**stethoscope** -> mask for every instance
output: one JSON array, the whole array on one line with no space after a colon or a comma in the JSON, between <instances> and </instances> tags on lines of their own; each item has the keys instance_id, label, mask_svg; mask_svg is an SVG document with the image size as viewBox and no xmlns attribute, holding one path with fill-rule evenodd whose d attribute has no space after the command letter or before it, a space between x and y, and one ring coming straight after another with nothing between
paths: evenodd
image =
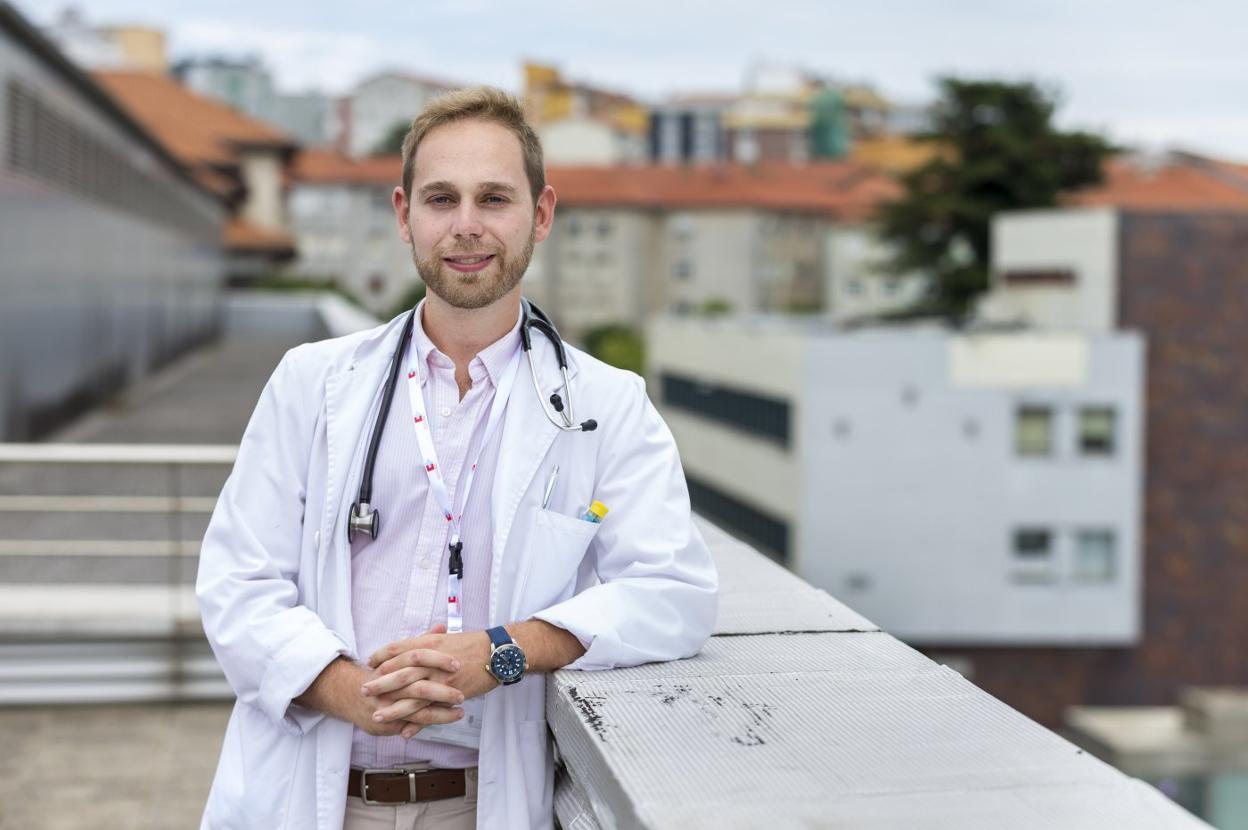
<instances>
[{"instance_id":1,"label":"stethoscope","mask_svg":"<svg viewBox=\"0 0 1248 830\"><path fill-rule=\"evenodd\" d=\"M598 424L593 418L577 424L574 414L572 393L564 345L554 324L542 310L526 299L522 299L520 333L522 350L527 358L535 392L545 415L558 429L569 432L594 431ZM364 532L376 540L379 530L379 513L371 507L373 470L379 449L381 437L394 395L403 361L413 329L417 309L415 307L408 315L391 362L390 373L384 386L380 411L374 423L363 470L358 499L349 510L347 532L349 541L353 541L356 531ZM554 348L567 395L567 410L557 390L550 395L549 408L543 398L532 354L531 331L533 327L545 335Z\"/></svg>"}]
</instances>

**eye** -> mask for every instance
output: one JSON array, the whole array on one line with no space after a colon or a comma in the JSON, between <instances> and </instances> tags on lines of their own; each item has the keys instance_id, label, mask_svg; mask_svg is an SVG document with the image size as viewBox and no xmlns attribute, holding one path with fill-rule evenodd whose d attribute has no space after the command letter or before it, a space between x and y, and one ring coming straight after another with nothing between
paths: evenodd
<instances>
[{"instance_id":1,"label":"eye","mask_svg":"<svg viewBox=\"0 0 1248 830\"><path fill-rule=\"evenodd\" d=\"M430 197L427 201L428 204L439 206L444 206L453 204L453 200L451 196L444 194L438 194Z\"/></svg>"},{"instance_id":2,"label":"eye","mask_svg":"<svg viewBox=\"0 0 1248 830\"><path fill-rule=\"evenodd\" d=\"M509 200L505 197L498 194L490 194L485 196L482 200L484 203L497 205L500 204L506 204Z\"/></svg>"}]
</instances>

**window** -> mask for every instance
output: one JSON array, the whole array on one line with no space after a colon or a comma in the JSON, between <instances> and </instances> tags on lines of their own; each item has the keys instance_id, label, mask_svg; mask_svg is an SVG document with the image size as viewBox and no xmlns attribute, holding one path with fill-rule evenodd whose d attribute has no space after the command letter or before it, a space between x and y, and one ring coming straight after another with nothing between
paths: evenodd
<instances>
[{"instance_id":1,"label":"window","mask_svg":"<svg viewBox=\"0 0 1248 830\"><path fill-rule=\"evenodd\" d=\"M786 448L789 444L789 402L718 385L700 383L691 378L665 373L660 377L662 400L667 404L697 414L714 421L743 430L757 437L775 440Z\"/></svg>"},{"instance_id":2,"label":"window","mask_svg":"<svg viewBox=\"0 0 1248 830\"><path fill-rule=\"evenodd\" d=\"M859 296L863 294L864 288L863 281L859 278L850 278L845 285L846 294L853 296Z\"/></svg>"},{"instance_id":3,"label":"window","mask_svg":"<svg viewBox=\"0 0 1248 830\"><path fill-rule=\"evenodd\" d=\"M1047 583L1054 581L1054 559L1052 547L1053 536L1050 530L1039 528L1025 528L1014 531L1013 548L1012 575L1015 582L1030 584Z\"/></svg>"},{"instance_id":4,"label":"window","mask_svg":"<svg viewBox=\"0 0 1248 830\"><path fill-rule=\"evenodd\" d=\"M673 277L684 279L690 278L694 272L694 266L692 262L684 259L673 262L672 271Z\"/></svg>"},{"instance_id":5,"label":"window","mask_svg":"<svg viewBox=\"0 0 1248 830\"><path fill-rule=\"evenodd\" d=\"M1116 571L1116 543L1113 531L1104 529L1078 531L1075 540L1075 555L1072 575L1075 581L1083 583L1107 583L1114 579Z\"/></svg>"},{"instance_id":6,"label":"window","mask_svg":"<svg viewBox=\"0 0 1248 830\"><path fill-rule=\"evenodd\" d=\"M694 224L693 217L687 214L676 214L671 218L670 225L671 233L674 239L681 242L685 242L691 240L694 234Z\"/></svg>"},{"instance_id":7,"label":"window","mask_svg":"<svg viewBox=\"0 0 1248 830\"><path fill-rule=\"evenodd\" d=\"M1050 456L1052 447L1052 428L1053 414L1051 408L1036 406L1022 406L1016 412L1016 451L1018 455L1028 457Z\"/></svg>"},{"instance_id":8,"label":"window","mask_svg":"<svg viewBox=\"0 0 1248 830\"><path fill-rule=\"evenodd\" d=\"M1085 455L1110 455L1114 453L1116 412L1110 407L1084 407L1079 412L1079 450Z\"/></svg>"},{"instance_id":9,"label":"window","mask_svg":"<svg viewBox=\"0 0 1248 830\"><path fill-rule=\"evenodd\" d=\"M1017 286L1058 285L1073 285L1075 281L1075 275L1073 271L1064 269L1012 269L1003 272L1001 279L1006 285Z\"/></svg>"},{"instance_id":10,"label":"window","mask_svg":"<svg viewBox=\"0 0 1248 830\"><path fill-rule=\"evenodd\" d=\"M599 219L596 226L598 235L601 238L607 238L610 236L612 228L610 220L604 217Z\"/></svg>"},{"instance_id":11,"label":"window","mask_svg":"<svg viewBox=\"0 0 1248 830\"><path fill-rule=\"evenodd\" d=\"M568 236L574 238L578 236L581 230L580 221L574 217L568 220L566 225Z\"/></svg>"},{"instance_id":12,"label":"window","mask_svg":"<svg viewBox=\"0 0 1248 830\"><path fill-rule=\"evenodd\" d=\"M767 514L723 491L708 482L686 474L691 504L694 511L711 520L782 564L786 564L788 559L788 524L783 520Z\"/></svg>"}]
</instances>

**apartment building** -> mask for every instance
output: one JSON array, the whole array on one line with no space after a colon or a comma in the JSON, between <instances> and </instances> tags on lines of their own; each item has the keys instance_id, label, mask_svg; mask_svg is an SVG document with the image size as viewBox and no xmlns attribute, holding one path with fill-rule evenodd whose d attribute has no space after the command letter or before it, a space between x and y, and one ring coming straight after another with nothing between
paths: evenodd
<instances>
[{"instance_id":1,"label":"apartment building","mask_svg":"<svg viewBox=\"0 0 1248 830\"><path fill-rule=\"evenodd\" d=\"M400 124L408 124L432 99L464 85L458 82L403 72L385 72L370 77L356 85L346 98L344 105L345 137L343 145L348 156L361 157L373 154L381 142Z\"/></svg>"},{"instance_id":2,"label":"apartment building","mask_svg":"<svg viewBox=\"0 0 1248 830\"><path fill-rule=\"evenodd\" d=\"M715 319L658 318L648 329L650 390L678 441L695 509L913 644L941 646L1129 646L1140 638L1140 493L1143 435L1143 343L1131 334L954 333L934 328L839 329L828 321L759 316Z\"/></svg>"},{"instance_id":3,"label":"apartment building","mask_svg":"<svg viewBox=\"0 0 1248 830\"><path fill-rule=\"evenodd\" d=\"M526 280L526 292L555 318L568 338L577 339L596 326L616 324L640 328L648 317L659 312L695 313L711 309L749 312L761 310L820 311L827 281L825 235L830 227L864 224L875 202L896 192L892 179L848 165L761 165L687 169L658 166L616 167L548 167L547 178L558 194L555 224L549 239L537 247ZM398 156L355 160L320 151L303 151L293 169L289 208L300 255L288 270L304 277L336 280L376 311L385 310L417 280L408 250L395 235L390 193L402 175Z\"/></svg>"},{"instance_id":4,"label":"apartment building","mask_svg":"<svg viewBox=\"0 0 1248 830\"><path fill-rule=\"evenodd\" d=\"M1180 686L1245 686L1248 680L1240 633L1248 623L1248 609L1238 600L1248 589L1248 573L1238 564L1248 560L1248 501L1243 496L1243 478L1248 468L1248 290L1248 168L1193 158L1114 161L1103 185L1075 195L1064 208L1001 215L993 225L993 288L980 307L984 318L1050 332L1134 331L1147 340L1146 390L1143 405L1148 428L1144 451L1141 594L1143 626L1139 642L1127 648L967 652L978 685L1049 722L1057 722L1066 705L1174 704Z\"/></svg>"}]
</instances>

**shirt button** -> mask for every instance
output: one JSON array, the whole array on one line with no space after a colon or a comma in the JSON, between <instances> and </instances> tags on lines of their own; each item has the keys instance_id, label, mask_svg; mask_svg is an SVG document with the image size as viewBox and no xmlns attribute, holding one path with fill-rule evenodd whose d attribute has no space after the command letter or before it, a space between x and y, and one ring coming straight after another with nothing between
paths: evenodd
<instances>
[{"instance_id":1,"label":"shirt button","mask_svg":"<svg viewBox=\"0 0 1248 830\"><path fill-rule=\"evenodd\" d=\"M421 559L419 564L422 569L429 569L432 565L430 558L426 557Z\"/></svg>"},{"instance_id":2,"label":"shirt button","mask_svg":"<svg viewBox=\"0 0 1248 830\"><path fill-rule=\"evenodd\" d=\"M444 407L441 411L441 415L444 417L449 417L451 413L450 407Z\"/></svg>"}]
</instances>

